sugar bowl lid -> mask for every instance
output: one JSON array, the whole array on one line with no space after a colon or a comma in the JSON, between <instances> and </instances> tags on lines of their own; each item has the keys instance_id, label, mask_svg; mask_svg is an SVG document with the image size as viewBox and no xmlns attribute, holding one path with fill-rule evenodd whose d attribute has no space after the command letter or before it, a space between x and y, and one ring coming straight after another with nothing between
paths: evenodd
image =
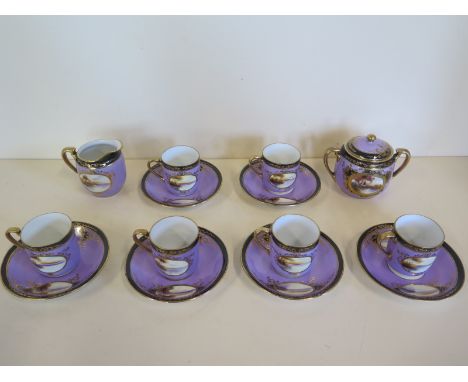
<instances>
[{"instance_id":1,"label":"sugar bowl lid","mask_svg":"<svg viewBox=\"0 0 468 382\"><path fill-rule=\"evenodd\" d=\"M346 152L351 156L356 159L366 162L379 163L387 161L393 157L394 153L394 149L386 141L379 139L373 134L369 134L366 136L357 136L348 141L344 146Z\"/></svg>"}]
</instances>

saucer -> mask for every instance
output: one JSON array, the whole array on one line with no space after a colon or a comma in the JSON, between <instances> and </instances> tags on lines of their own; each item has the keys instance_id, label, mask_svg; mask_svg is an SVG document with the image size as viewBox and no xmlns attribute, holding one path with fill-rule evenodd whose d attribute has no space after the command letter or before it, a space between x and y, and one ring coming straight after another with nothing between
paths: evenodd
<instances>
[{"instance_id":1,"label":"saucer","mask_svg":"<svg viewBox=\"0 0 468 382\"><path fill-rule=\"evenodd\" d=\"M80 249L80 261L77 267L70 273L66 275L58 277L50 277L38 271L31 261L27 251L21 248L14 246L9 250L4 258L1 269L2 280L7 289L19 296L35 299L49 299L65 295L75 290L85 284L93 278L103 266L108 254L108 242L106 237L100 229L90 224L81 222L73 222L75 234L77 236Z\"/></svg>"},{"instance_id":2,"label":"saucer","mask_svg":"<svg viewBox=\"0 0 468 382\"><path fill-rule=\"evenodd\" d=\"M361 236L357 244L358 256L362 266L372 279L385 288L398 295L409 298L419 300L440 300L451 296L458 292L462 286L464 281L464 268L459 258L453 249L445 242L440 250L435 261L431 267L420 279L414 280L406 280L395 275L389 268L386 261L387 257L383 250L377 245L376 240L377 235L383 232L388 231L394 226L391 222L374 226L365 231Z\"/></svg>"},{"instance_id":3,"label":"saucer","mask_svg":"<svg viewBox=\"0 0 468 382\"><path fill-rule=\"evenodd\" d=\"M153 299L165 302L179 302L193 299L205 293L214 287L223 276L227 268L228 260L226 248L218 236L206 229L200 227L201 238L200 238L198 263L196 264L196 268L190 276L184 279L175 281L167 279L158 270L153 255L143 249L135 244L132 247L128 255L126 265L126 275L131 285L139 292L144 295ZM142 242L148 241L148 239L143 239Z\"/></svg>"},{"instance_id":4,"label":"saucer","mask_svg":"<svg viewBox=\"0 0 468 382\"><path fill-rule=\"evenodd\" d=\"M316 254L312 262L311 269L303 275L297 277L293 276L289 277L283 276L277 273L273 268L270 257L268 252L253 239L254 233L249 236L243 246L242 259L243 267L254 282L267 291L279 297L296 300L317 297L328 291L338 283L343 273L343 260L340 251L334 242L326 235L322 232L320 237Z\"/></svg>"},{"instance_id":5,"label":"saucer","mask_svg":"<svg viewBox=\"0 0 468 382\"><path fill-rule=\"evenodd\" d=\"M146 196L155 202L164 205L174 207L183 207L196 205L205 201L212 197L220 188L222 181L222 176L219 170L212 164L201 159L201 169L198 178L199 185L196 191L189 196L178 196L169 192L164 181L154 174L149 169L145 174L141 183L141 188ZM154 168L158 168L160 164L153 167Z\"/></svg>"},{"instance_id":6,"label":"saucer","mask_svg":"<svg viewBox=\"0 0 468 382\"><path fill-rule=\"evenodd\" d=\"M241 172L240 177L240 183L243 189L252 197L262 202L275 205L296 205L307 201L317 195L320 190L321 182L317 173L309 166L301 161L298 171L296 182L294 189L287 194L279 196L264 189L261 175L257 174L249 164L246 165ZM261 168L261 163L257 163L252 166L257 166L259 171Z\"/></svg>"}]
</instances>

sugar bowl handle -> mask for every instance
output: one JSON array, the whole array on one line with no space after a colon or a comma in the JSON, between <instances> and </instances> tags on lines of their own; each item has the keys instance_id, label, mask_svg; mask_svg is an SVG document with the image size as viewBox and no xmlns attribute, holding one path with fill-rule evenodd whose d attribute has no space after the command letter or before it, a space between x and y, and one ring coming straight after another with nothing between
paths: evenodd
<instances>
[{"instance_id":1,"label":"sugar bowl handle","mask_svg":"<svg viewBox=\"0 0 468 382\"><path fill-rule=\"evenodd\" d=\"M334 171L332 171L329 165L329 157L331 154L335 155L336 159L338 160L340 156L340 149L335 147L331 147L326 150L326 151L323 158L324 164L328 172L332 177L333 178L335 178L335 174Z\"/></svg>"},{"instance_id":2,"label":"sugar bowl handle","mask_svg":"<svg viewBox=\"0 0 468 382\"><path fill-rule=\"evenodd\" d=\"M408 150L404 148L397 148L396 151L395 157L395 161L404 154L405 158L403 162L399 167L399 168L394 171L393 173L393 177L397 176L408 164L411 158L411 154L410 154L409 150Z\"/></svg>"},{"instance_id":3,"label":"sugar bowl handle","mask_svg":"<svg viewBox=\"0 0 468 382\"><path fill-rule=\"evenodd\" d=\"M76 167L70 160L68 154L72 154L71 155L75 161L77 157L77 152L75 147L66 147L62 149L61 155L63 160L70 169L76 173L78 172Z\"/></svg>"}]
</instances>

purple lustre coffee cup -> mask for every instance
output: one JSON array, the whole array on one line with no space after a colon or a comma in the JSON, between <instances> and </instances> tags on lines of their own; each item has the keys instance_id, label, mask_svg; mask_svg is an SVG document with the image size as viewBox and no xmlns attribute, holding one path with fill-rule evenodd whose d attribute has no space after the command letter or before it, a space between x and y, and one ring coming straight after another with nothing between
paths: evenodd
<instances>
[{"instance_id":1,"label":"purple lustre coffee cup","mask_svg":"<svg viewBox=\"0 0 468 382\"><path fill-rule=\"evenodd\" d=\"M197 189L198 183L198 176L201 169L200 156L197 150L188 146L181 145L174 146L164 151L160 159L148 161L147 166L150 171L164 182L171 193L179 196L190 195L194 193Z\"/></svg>"},{"instance_id":2,"label":"purple lustre coffee cup","mask_svg":"<svg viewBox=\"0 0 468 382\"><path fill-rule=\"evenodd\" d=\"M421 278L432 265L437 257L438 251L444 243L445 237L443 230L436 222L429 218L422 215L404 215L396 219L391 230L382 233L376 237L376 242L388 257L387 262L388 266L393 273L402 278L412 280Z\"/></svg>"},{"instance_id":3,"label":"purple lustre coffee cup","mask_svg":"<svg viewBox=\"0 0 468 382\"><path fill-rule=\"evenodd\" d=\"M78 242L74 232L73 223L67 215L60 213L54 212L37 216L27 222L22 229L15 227L11 227L7 229L5 235L8 240L16 246L23 249L28 252L31 261L38 271L51 277L57 277L65 275L73 271L79 263L80 257L80 252ZM19 240L14 238L13 234L19 235Z\"/></svg>"},{"instance_id":4,"label":"purple lustre coffee cup","mask_svg":"<svg viewBox=\"0 0 468 382\"><path fill-rule=\"evenodd\" d=\"M80 180L87 190L96 196L101 197L106 197L113 196L121 190L125 182L126 176L126 169L124 157L122 153L122 143L118 140L105 140L99 139L85 143L77 149L74 147L67 147L62 150L62 158L70 169L79 175ZM69 160L68 153L72 156L75 161L75 166Z\"/></svg>"},{"instance_id":5,"label":"purple lustre coffee cup","mask_svg":"<svg viewBox=\"0 0 468 382\"><path fill-rule=\"evenodd\" d=\"M199 227L192 220L182 216L169 216L156 222L148 232L146 229L136 229L133 234L133 239L135 243L149 253L153 255L157 268L167 279L179 280L188 277L192 274L198 259L198 250L200 238ZM144 239L148 239L145 244Z\"/></svg>"},{"instance_id":6,"label":"purple lustre coffee cup","mask_svg":"<svg viewBox=\"0 0 468 382\"><path fill-rule=\"evenodd\" d=\"M287 214L278 218L272 223L270 227L260 227L254 232L254 237L258 244L261 246L270 254L273 267L280 275L298 277L310 270L320 237L320 230L317 224L312 220L302 215L294 214Z\"/></svg>"},{"instance_id":7,"label":"purple lustre coffee cup","mask_svg":"<svg viewBox=\"0 0 468 382\"><path fill-rule=\"evenodd\" d=\"M263 149L261 157L257 156L250 159L249 163L252 168L262 179L263 187L268 191L274 194L279 195L289 194L294 188L298 169L299 169L301 157L299 150L293 146L285 143L274 143L267 146ZM256 168L255 164L261 162L261 169Z\"/></svg>"}]
</instances>

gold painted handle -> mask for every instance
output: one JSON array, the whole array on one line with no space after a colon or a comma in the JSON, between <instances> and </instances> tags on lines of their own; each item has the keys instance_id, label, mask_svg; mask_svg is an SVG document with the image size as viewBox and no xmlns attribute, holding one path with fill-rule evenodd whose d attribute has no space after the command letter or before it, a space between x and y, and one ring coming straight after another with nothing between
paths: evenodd
<instances>
[{"instance_id":1,"label":"gold painted handle","mask_svg":"<svg viewBox=\"0 0 468 382\"><path fill-rule=\"evenodd\" d=\"M72 156L74 160L76 160L77 154L76 148L74 147L65 147L64 149L63 147L61 154L62 158L68 167L74 171L76 173L78 172L76 166L71 163L69 158L68 155L69 152Z\"/></svg>"},{"instance_id":2,"label":"gold painted handle","mask_svg":"<svg viewBox=\"0 0 468 382\"><path fill-rule=\"evenodd\" d=\"M258 156L253 156L253 157L249 159L249 165L255 173L261 176L262 174L261 169L259 172L257 168L256 170L255 164L260 161L262 160L262 158Z\"/></svg>"},{"instance_id":3,"label":"gold painted handle","mask_svg":"<svg viewBox=\"0 0 468 382\"><path fill-rule=\"evenodd\" d=\"M335 147L331 147L326 150L326 151L323 158L324 164L326 168L326 169L333 179L334 177L335 179L335 173L331 169L329 166L329 156L332 154L334 154L336 158L336 160L338 160L340 156L340 149Z\"/></svg>"},{"instance_id":4,"label":"gold painted handle","mask_svg":"<svg viewBox=\"0 0 468 382\"><path fill-rule=\"evenodd\" d=\"M411 154L410 154L409 150L402 148L397 148L396 151L396 159L394 160L397 160L400 156L405 155L405 158L403 162L398 169L393 172L393 177L397 176L408 164L411 158Z\"/></svg>"},{"instance_id":5,"label":"gold painted handle","mask_svg":"<svg viewBox=\"0 0 468 382\"><path fill-rule=\"evenodd\" d=\"M388 240L396 237L395 233L391 230L382 233L377 236L376 241L377 245L382 249L387 256L388 257L390 257L390 253L388 251ZM387 240L387 245L384 247L382 244L383 240L384 241Z\"/></svg>"},{"instance_id":6,"label":"gold painted handle","mask_svg":"<svg viewBox=\"0 0 468 382\"><path fill-rule=\"evenodd\" d=\"M148 168L151 172L152 173L161 179L164 180L164 177L156 171L156 166L157 166L163 163L162 162L161 159L156 159L158 160L152 159L147 162L147 166Z\"/></svg>"},{"instance_id":7,"label":"gold painted handle","mask_svg":"<svg viewBox=\"0 0 468 382\"><path fill-rule=\"evenodd\" d=\"M142 239L143 238L149 238L149 232L145 229L136 229L133 233L132 238L133 236L133 241L140 247L149 252L152 253L152 249L149 247L143 244Z\"/></svg>"},{"instance_id":8,"label":"gold painted handle","mask_svg":"<svg viewBox=\"0 0 468 382\"><path fill-rule=\"evenodd\" d=\"M7 229L5 233L6 238L13 244L18 247L22 248L26 248L25 247L21 241L20 235L21 233L21 229L17 227L11 227ZM20 239L19 241L15 239L12 235L13 234L17 234Z\"/></svg>"},{"instance_id":9,"label":"gold painted handle","mask_svg":"<svg viewBox=\"0 0 468 382\"><path fill-rule=\"evenodd\" d=\"M263 248L269 253L270 249L264 242L269 243L270 237L269 239L270 229L265 227L260 227L254 231L254 238L257 244L261 246ZM259 235L263 233L264 237L263 242L259 237Z\"/></svg>"}]
</instances>

